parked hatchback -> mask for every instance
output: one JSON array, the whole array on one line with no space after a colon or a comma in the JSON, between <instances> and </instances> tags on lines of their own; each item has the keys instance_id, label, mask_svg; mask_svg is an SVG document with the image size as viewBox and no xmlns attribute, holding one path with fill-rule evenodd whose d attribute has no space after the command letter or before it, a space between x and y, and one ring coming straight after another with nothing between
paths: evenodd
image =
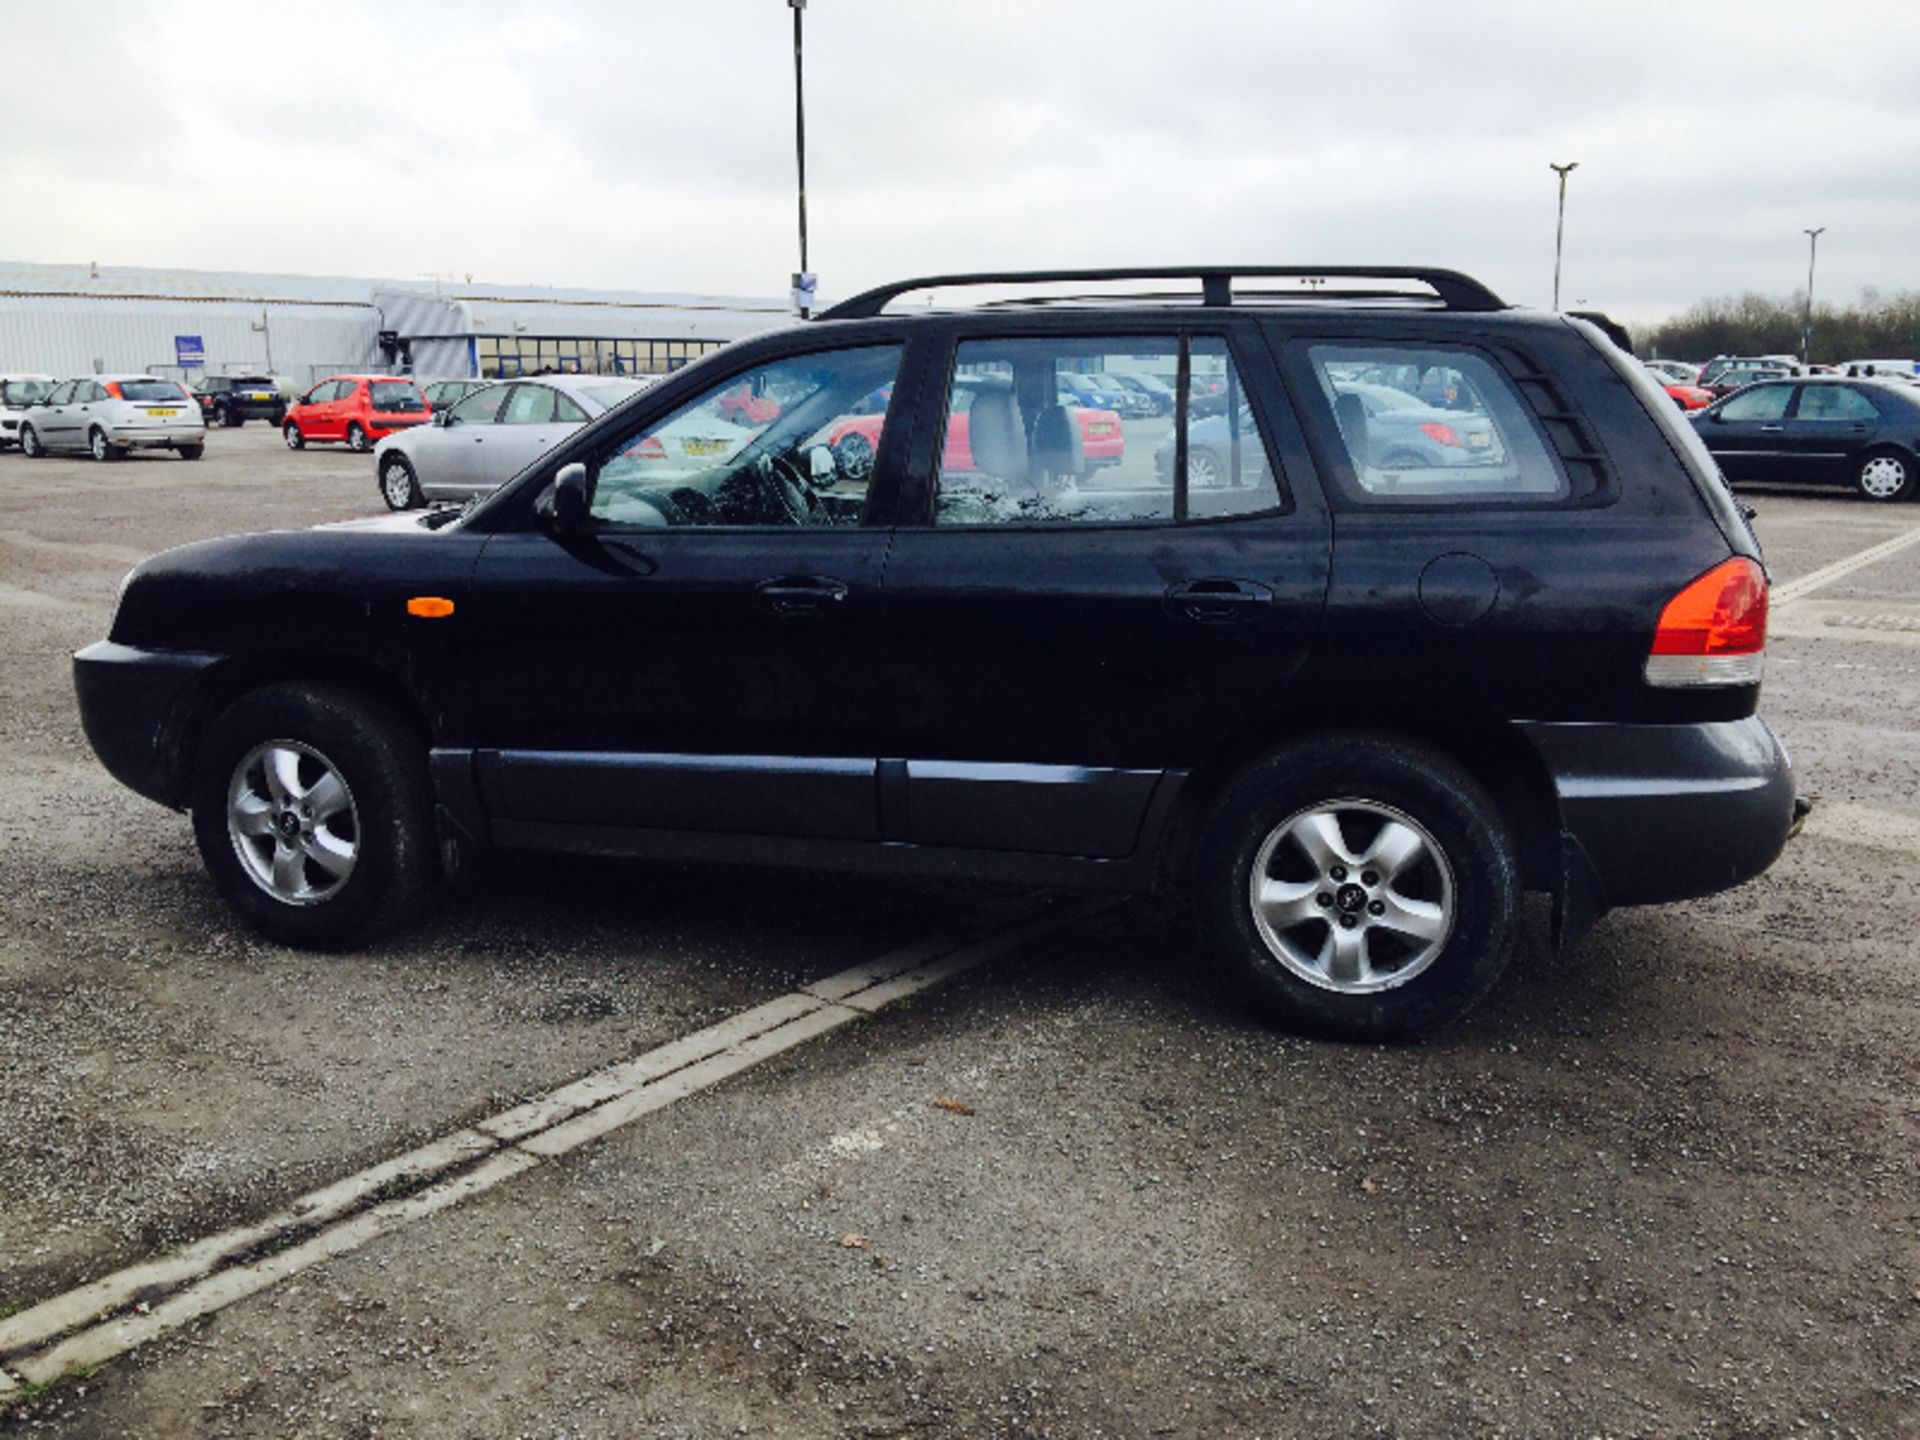
<instances>
[{"instance_id":1,"label":"parked hatchback","mask_svg":"<svg viewBox=\"0 0 1920 1440\"><path fill-rule=\"evenodd\" d=\"M205 426L197 403L178 382L143 375L92 375L58 383L20 417L19 442L23 454L33 459L64 450L88 453L97 461L120 461L133 449L167 449L188 460L199 460L204 452Z\"/></svg>"},{"instance_id":2,"label":"parked hatchback","mask_svg":"<svg viewBox=\"0 0 1920 1440\"><path fill-rule=\"evenodd\" d=\"M310 442L344 442L352 451L369 452L378 441L398 431L430 422L431 412L419 387L409 378L362 376L333 376L315 385L288 410L281 429L288 448L298 450Z\"/></svg>"},{"instance_id":3,"label":"parked hatchback","mask_svg":"<svg viewBox=\"0 0 1920 1440\"><path fill-rule=\"evenodd\" d=\"M414 508L429 500L465 500L495 488L590 420L643 391L652 380L590 376L557 376L492 384L472 393L447 410L434 413L431 425L411 428L381 441L375 448L375 470L382 498L391 510Z\"/></svg>"},{"instance_id":4,"label":"parked hatchback","mask_svg":"<svg viewBox=\"0 0 1920 1440\"><path fill-rule=\"evenodd\" d=\"M1492 986L1511 954L1526 889L1552 897L1555 946L1569 949L1608 908L1704 896L1760 874L1784 846L1796 808L1787 757L1758 715L1768 588L1758 545L1696 439L1647 372L1584 320L1514 310L1452 271L1135 271L1190 300L935 310L892 302L932 286L946 297L982 276L910 281L851 299L812 322L722 348L577 431L472 508L198 543L146 561L127 580L107 639L75 657L85 731L107 768L142 795L188 810L209 875L246 921L288 945L350 945L417 910L449 854L552 850L1149 891L1184 885L1218 966L1260 1013L1310 1029L1363 1038L1416 1031L1455 1017ZM1173 464L1091 465L1060 377L1111 361L1168 375L1212 375L1246 418L1211 485L1194 483L1191 402L1175 410ZM1388 466L1348 378L1393 371L1453 378L1458 420L1490 427L1485 463ZM870 463L849 472L830 438L884 395ZM1241 277L1311 273L1324 283L1309 299L1234 299ZM721 396L779 395L777 416L719 420ZM1119 278L1082 272L986 277L1001 286ZM678 442L733 425L709 450ZM965 414L964 469L948 439Z\"/></svg>"},{"instance_id":5,"label":"parked hatchback","mask_svg":"<svg viewBox=\"0 0 1920 1440\"><path fill-rule=\"evenodd\" d=\"M53 389L56 382L53 376L26 374L0 374L0 448L18 443L19 427L23 414Z\"/></svg>"}]
</instances>

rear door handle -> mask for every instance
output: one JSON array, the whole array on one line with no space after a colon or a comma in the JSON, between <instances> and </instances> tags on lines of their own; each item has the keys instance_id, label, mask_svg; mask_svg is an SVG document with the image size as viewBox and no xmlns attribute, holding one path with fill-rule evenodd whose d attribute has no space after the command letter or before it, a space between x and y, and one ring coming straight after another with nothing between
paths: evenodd
<instances>
[{"instance_id":1,"label":"rear door handle","mask_svg":"<svg viewBox=\"0 0 1920 1440\"><path fill-rule=\"evenodd\" d=\"M1273 604L1274 596L1271 588L1255 582L1228 579L1202 579L1174 585L1167 590L1167 600L1183 618L1204 624L1226 624L1246 622L1260 618Z\"/></svg>"},{"instance_id":2,"label":"rear door handle","mask_svg":"<svg viewBox=\"0 0 1920 1440\"><path fill-rule=\"evenodd\" d=\"M1760 426L1761 433L1778 433L1782 432L1784 428L1782 424L1764 424Z\"/></svg>"},{"instance_id":3,"label":"rear door handle","mask_svg":"<svg viewBox=\"0 0 1920 1440\"><path fill-rule=\"evenodd\" d=\"M802 575L773 577L754 586L755 597L765 607L779 615L796 616L829 612L848 597L849 588L845 583L831 577Z\"/></svg>"}]
</instances>

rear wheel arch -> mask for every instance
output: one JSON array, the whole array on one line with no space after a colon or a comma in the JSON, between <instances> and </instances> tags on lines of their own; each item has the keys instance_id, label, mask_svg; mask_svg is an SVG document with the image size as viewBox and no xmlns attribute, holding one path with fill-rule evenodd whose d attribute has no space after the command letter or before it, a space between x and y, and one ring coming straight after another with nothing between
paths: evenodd
<instances>
[{"instance_id":1,"label":"rear wheel arch","mask_svg":"<svg viewBox=\"0 0 1920 1440\"><path fill-rule=\"evenodd\" d=\"M1183 785L1160 836L1155 882L1160 889L1182 886L1187 880L1200 825L1219 796L1247 771L1297 744L1366 739L1401 743L1433 752L1461 766L1487 791L1512 833L1526 890L1552 890L1558 877L1560 820L1557 793L1551 776L1539 754L1513 723L1497 719L1439 726L1405 717L1357 716L1347 720L1317 719L1292 731L1283 741L1263 746L1247 745L1193 770Z\"/></svg>"}]
</instances>

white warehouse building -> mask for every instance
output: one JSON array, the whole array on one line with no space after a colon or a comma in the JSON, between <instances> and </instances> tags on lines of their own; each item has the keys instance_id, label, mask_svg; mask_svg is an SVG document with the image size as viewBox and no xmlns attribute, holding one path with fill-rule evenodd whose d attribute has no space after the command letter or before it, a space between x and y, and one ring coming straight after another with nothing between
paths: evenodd
<instances>
[{"instance_id":1,"label":"white warehouse building","mask_svg":"<svg viewBox=\"0 0 1920 1440\"><path fill-rule=\"evenodd\" d=\"M285 377L301 388L330 373L403 372L424 379L507 376L540 372L664 373L730 340L778 326L791 317L784 299L565 289L472 282L423 282L146 268L0 262L0 371L58 375L135 371L193 380L202 374L267 373Z\"/></svg>"}]
</instances>

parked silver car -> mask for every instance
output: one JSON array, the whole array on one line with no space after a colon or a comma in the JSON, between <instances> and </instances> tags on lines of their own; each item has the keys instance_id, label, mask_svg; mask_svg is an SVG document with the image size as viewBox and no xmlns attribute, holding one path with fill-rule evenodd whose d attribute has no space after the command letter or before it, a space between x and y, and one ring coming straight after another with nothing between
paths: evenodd
<instances>
[{"instance_id":1,"label":"parked silver car","mask_svg":"<svg viewBox=\"0 0 1920 1440\"><path fill-rule=\"evenodd\" d=\"M41 401L54 387L55 379L51 376L24 374L0 374L0 448L17 443L20 423L25 411Z\"/></svg>"},{"instance_id":2,"label":"parked silver car","mask_svg":"<svg viewBox=\"0 0 1920 1440\"><path fill-rule=\"evenodd\" d=\"M133 448L166 448L189 460L199 460L204 453L205 425L199 405L177 382L142 374L88 376L61 382L20 417L19 442L23 455L36 459L54 451L85 451L101 462L122 459Z\"/></svg>"},{"instance_id":3,"label":"parked silver car","mask_svg":"<svg viewBox=\"0 0 1920 1440\"><path fill-rule=\"evenodd\" d=\"M436 499L463 500L492 490L584 424L648 387L655 377L612 377L592 375L560 375L494 383L465 397L449 409L435 412L432 425L415 427L388 437L375 446L375 468L382 497L390 509L403 510Z\"/></svg>"}]
</instances>

